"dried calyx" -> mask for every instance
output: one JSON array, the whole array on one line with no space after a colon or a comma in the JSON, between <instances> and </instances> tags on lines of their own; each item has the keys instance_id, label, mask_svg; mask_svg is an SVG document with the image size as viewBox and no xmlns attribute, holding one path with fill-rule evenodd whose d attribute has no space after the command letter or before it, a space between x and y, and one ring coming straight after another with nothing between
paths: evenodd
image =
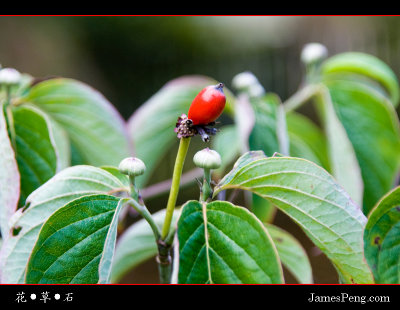
<instances>
[{"instance_id":1,"label":"dried calyx","mask_svg":"<svg viewBox=\"0 0 400 310\"><path fill-rule=\"evenodd\" d=\"M204 142L210 142L210 135L215 135L218 130L212 126L216 123L212 123L205 125L193 125L192 120L188 119L187 114L183 114L178 118L174 132L175 130L178 138L185 138L192 137L199 134Z\"/></svg>"}]
</instances>

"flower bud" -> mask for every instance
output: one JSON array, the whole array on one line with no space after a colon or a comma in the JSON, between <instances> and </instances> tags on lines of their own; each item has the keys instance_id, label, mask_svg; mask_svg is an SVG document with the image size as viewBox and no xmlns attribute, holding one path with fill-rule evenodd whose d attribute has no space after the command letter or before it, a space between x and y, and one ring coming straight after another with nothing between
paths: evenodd
<instances>
[{"instance_id":1,"label":"flower bud","mask_svg":"<svg viewBox=\"0 0 400 310\"><path fill-rule=\"evenodd\" d=\"M255 75L252 73L248 71L237 74L236 77L235 75L232 81L232 85L237 89L242 90L242 89L246 89L255 84L258 84L259 82Z\"/></svg>"},{"instance_id":2,"label":"flower bud","mask_svg":"<svg viewBox=\"0 0 400 310\"><path fill-rule=\"evenodd\" d=\"M255 84L251 86L250 87L248 90L249 96L252 97L260 97L264 95L265 94L265 90L263 86L260 84Z\"/></svg>"},{"instance_id":3,"label":"flower bud","mask_svg":"<svg viewBox=\"0 0 400 310\"><path fill-rule=\"evenodd\" d=\"M328 54L328 52L327 48L323 45L319 43L309 43L304 46L302 51L301 54L301 60L305 65L309 65L315 63L320 62L326 58Z\"/></svg>"},{"instance_id":4,"label":"flower bud","mask_svg":"<svg viewBox=\"0 0 400 310\"><path fill-rule=\"evenodd\" d=\"M206 148L200 151L199 151L194 155L193 160L196 166L200 168L209 169L216 169L220 167L221 165L221 158L218 152L208 149L210 148Z\"/></svg>"},{"instance_id":5,"label":"flower bud","mask_svg":"<svg viewBox=\"0 0 400 310\"><path fill-rule=\"evenodd\" d=\"M19 83L21 79L21 74L16 70L12 68L2 68L4 69L0 69L0 84L9 85L14 85Z\"/></svg>"},{"instance_id":6,"label":"flower bud","mask_svg":"<svg viewBox=\"0 0 400 310\"><path fill-rule=\"evenodd\" d=\"M261 96L265 94L265 91L263 87L259 82L259 81L256 76L252 73L248 71L237 74L233 79L232 82L233 87L240 91L247 91L250 96L253 97L257 97Z\"/></svg>"},{"instance_id":7,"label":"flower bud","mask_svg":"<svg viewBox=\"0 0 400 310\"><path fill-rule=\"evenodd\" d=\"M119 167L120 174L121 173L130 176L137 176L142 175L145 171L146 168L144 163L143 162L143 161L138 158L132 157L128 157L130 158L126 158L120 162Z\"/></svg>"}]
</instances>

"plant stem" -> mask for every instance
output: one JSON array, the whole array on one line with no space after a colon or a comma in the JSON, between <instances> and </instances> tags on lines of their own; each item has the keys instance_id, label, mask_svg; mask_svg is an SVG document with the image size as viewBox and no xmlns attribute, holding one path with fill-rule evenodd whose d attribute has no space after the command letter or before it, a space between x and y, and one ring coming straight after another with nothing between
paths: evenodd
<instances>
[{"instance_id":1,"label":"plant stem","mask_svg":"<svg viewBox=\"0 0 400 310\"><path fill-rule=\"evenodd\" d=\"M136 200L132 199L129 199L128 202L149 224L153 231L156 240L159 240L160 238L160 234L159 229L155 222L154 222L153 218L148 210L145 205L139 204Z\"/></svg>"},{"instance_id":2,"label":"plant stem","mask_svg":"<svg viewBox=\"0 0 400 310\"><path fill-rule=\"evenodd\" d=\"M180 180L182 174L183 166L189 146L191 138L189 137L187 138L181 138L177 155L174 168L172 180L171 188L166 209L166 214L161 234L161 239L165 240L169 232L173 214L175 207L178 194L179 190Z\"/></svg>"},{"instance_id":3,"label":"plant stem","mask_svg":"<svg viewBox=\"0 0 400 310\"><path fill-rule=\"evenodd\" d=\"M172 261L170 253L171 246L167 244L163 241L160 238L157 243L158 249L158 254L156 258L156 259L158 266L160 281L161 284L169 284L171 279L172 269Z\"/></svg>"},{"instance_id":4,"label":"plant stem","mask_svg":"<svg viewBox=\"0 0 400 310\"><path fill-rule=\"evenodd\" d=\"M158 254L156 258L158 266L160 281L161 284L169 284L171 279L172 267L172 261L170 252L172 245L170 241L171 236L169 235L173 214L175 207L179 190L180 181L183 169L184 162L187 154L191 138L181 138L173 172L171 187L167 204L165 218L160 238L157 239Z\"/></svg>"},{"instance_id":5,"label":"plant stem","mask_svg":"<svg viewBox=\"0 0 400 310\"><path fill-rule=\"evenodd\" d=\"M131 176L130 174L129 178L130 182L130 194L133 199L137 201L138 199L138 193L135 183L135 176Z\"/></svg>"},{"instance_id":6,"label":"plant stem","mask_svg":"<svg viewBox=\"0 0 400 310\"><path fill-rule=\"evenodd\" d=\"M283 103L283 106L286 113L296 109L303 105L303 104L307 102L321 91L321 85L319 84L309 84L297 92Z\"/></svg>"},{"instance_id":7,"label":"plant stem","mask_svg":"<svg viewBox=\"0 0 400 310\"><path fill-rule=\"evenodd\" d=\"M205 167L204 171L203 186L202 185L201 201L202 201L206 202L212 195L212 189L210 184L211 182L211 169L206 169Z\"/></svg>"}]
</instances>

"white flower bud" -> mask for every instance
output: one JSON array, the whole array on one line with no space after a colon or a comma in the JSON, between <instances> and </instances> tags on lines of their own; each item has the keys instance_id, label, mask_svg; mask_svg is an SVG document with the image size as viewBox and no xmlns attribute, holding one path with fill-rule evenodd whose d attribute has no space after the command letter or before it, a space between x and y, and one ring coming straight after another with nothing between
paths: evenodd
<instances>
[{"instance_id":1,"label":"white flower bud","mask_svg":"<svg viewBox=\"0 0 400 310\"><path fill-rule=\"evenodd\" d=\"M218 152L208 149L210 148L206 148L200 151L199 151L194 155L193 160L196 166L200 168L209 169L216 169L220 167L221 165L221 158Z\"/></svg>"},{"instance_id":2,"label":"white flower bud","mask_svg":"<svg viewBox=\"0 0 400 310\"><path fill-rule=\"evenodd\" d=\"M130 158L126 158L120 162L119 167L119 169L120 173L131 176L137 176L142 175L145 171L146 168L144 163L143 162L143 161L138 158L132 157L128 157Z\"/></svg>"},{"instance_id":3,"label":"white flower bud","mask_svg":"<svg viewBox=\"0 0 400 310\"><path fill-rule=\"evenodd\" d=\"M21 79L21 74L16 70L12 68L4 68L0 70L0 84L9 85L14 85L19 83Z\"/></svg>"},{"instance_id":4,"label":"white flower bud","mask_svg":"<svg viewBox=\"0 0 400 310\"><path fill-rule=\"evenodd\" d=\"M250 87L248 90L249 96L252 97L260 97L264 95L265 94L265 90L263 86L260 84L255 84L251 86Z\"/></svg>"},{"instance_id":5,"label":"white flower bud","mask_svg":"<svg viewBox=\"0 0 400 310\"><path fill-rule=\"evenodd\" d=\"M254 74L248 71L237 74L233 79L232 82L233 87L234 87L239 90L244 90L248 89L254 85L260 84L258 80Z\"/></svg>"},{"instance_id":6,"label":"white flower bud","mask_svg":"<svg viewBox=\"0 0 400 310\"><path fill-rule=\"evenodd\" d=\"M327 48L323 45L319 43L309 43L304 46L301 55L301 60L304 64L308 65L314 63L319 62L323 60L328 56L328 52Z\"/></svg>"}]
</instances>

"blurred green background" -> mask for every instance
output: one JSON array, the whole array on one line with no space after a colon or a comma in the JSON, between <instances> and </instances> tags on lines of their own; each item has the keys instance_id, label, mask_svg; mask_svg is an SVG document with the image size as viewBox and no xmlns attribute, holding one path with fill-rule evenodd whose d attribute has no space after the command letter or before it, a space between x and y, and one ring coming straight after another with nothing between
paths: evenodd
<instances>
[{"instance_id":1,"label":"blurred green background","mask_svg":"<svg viewBox=\"0 0 400 310\"><path fill-rule=\"evenodd\" d=\"M0 64L4 67L13 67L20 71L38 77L61 76L81 80L102 92L127 120L136 109L170 80L183 75L206 75L224 83L230 90L233 76L244 71L252 71L267 91L277 93L284 101L300 87L304 70L300 62L301 48L308 42L318 42L326 45L331 55L348 51L359 51L374 55L386 62L400 76L400 17L342 16L228 16L102 17L88 16L84 17L32 16L1 16L0 21ZM282 213L278 212L275 222L298 238L306 249L313 267L315 283L337 283L337 275L331 264L311 243L298 227ZM150 260L126 277L122 283L154 283L158 281L156 264ZM160 181L169 177L172 170L175 153L171 151L152 181ZM195 185L180 194L180 203L197 197L198 190ZM160 208L166 199L165 195L147 202L152 211ZM294 283L294 279L285 272L286 283ZM200 148L192 147L193 153ZM311 113L305 109L303 113Z\"/></svg>"},{"instance_id":2,"label":"blurred green background","mask_svg":"<svg viewBox=\"0 0 400 310\"><path fill-rule=\"evenodd\" d=\"M346 51L360 51L373 54L389 64L396 74L400 73L400 17L306 16L232 16L98 17L59 17L55 16L29 17L12 17L2 16L0 20L0 65L10 66L38 77L59 76L75 78L83 81L98 89L115 105L125 118L129 117L135 109L171 79L188 74L202 74L223 81L229 88L233 75L246 70L252 71L268 91L276 92L284 100L298 88L304 70L299 61L300 52L304 44L310 42L320 42L327 46L331 55Z\"/></svg>"}]
</instances>

